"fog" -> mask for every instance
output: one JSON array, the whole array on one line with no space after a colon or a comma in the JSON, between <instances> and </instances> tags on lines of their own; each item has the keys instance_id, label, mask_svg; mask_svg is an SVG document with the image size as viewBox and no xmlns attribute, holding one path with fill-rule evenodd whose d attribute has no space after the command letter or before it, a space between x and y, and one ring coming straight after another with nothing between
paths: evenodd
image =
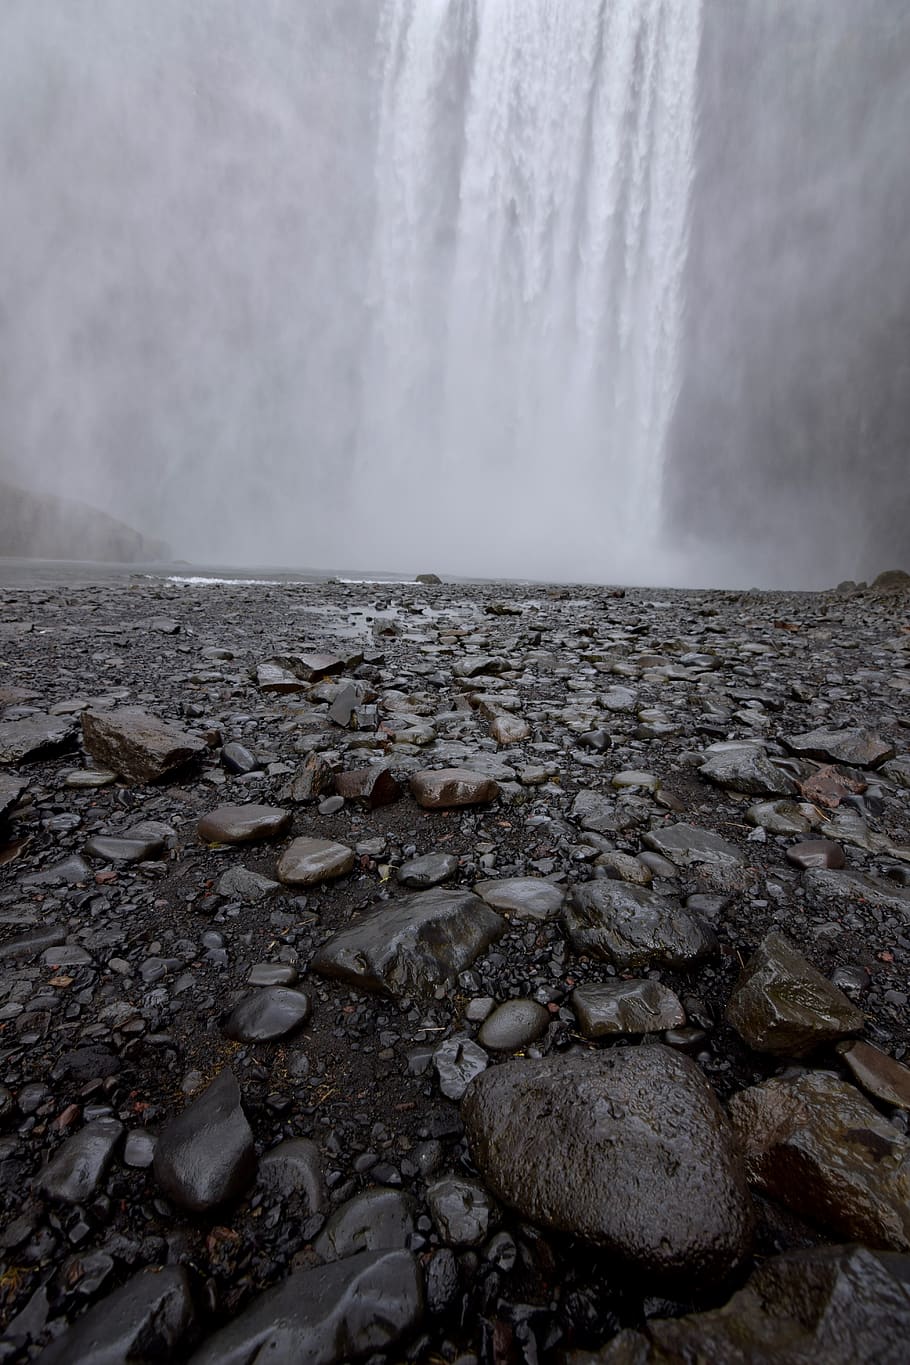
<instances>
[{"instance_id":1,"label":"fog","mask_svg":"<svg viewBox=\"0 0 910 1365\"><path fill-rule=\"evenodd\" d=\"M165 542L186 561L658 582L819 586L907 559L908 350L910 15L897 0L563 0L256 0L80 0L5 0L0 12L0 477L31 488L78 497Z\"/></svg>"}]
</instances>

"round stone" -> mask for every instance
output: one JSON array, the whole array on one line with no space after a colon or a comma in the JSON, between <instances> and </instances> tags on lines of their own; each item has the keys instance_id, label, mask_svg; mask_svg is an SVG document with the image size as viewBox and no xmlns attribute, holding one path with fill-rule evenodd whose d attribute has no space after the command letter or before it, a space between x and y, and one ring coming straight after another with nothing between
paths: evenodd
<instances>
[{"instance_id":1,"label":"round stone","mask_svg":"<svg viewBox=\"0 0 910 1365\"><path fill-rule=\"evenodd\" d=\"M504 1002L486 1018L478 1034L478 1040L485 1048L495 1051L513 1051L528 1046L542 1036L550 1021L550 1014L546 1008L534 1000L518 998Z\"/></svg>"},{"instance_id":2,"label":"round stone","mask_svg":"<svg viewBox=\"0 0 910 1365\"><path fill-rule=\"evenodd\" d=\"M200 839L207 843L246 843L278 837L290 827L291 815L289 811L258 804L250 803L241 805L227 805L219 807L200 820L197 828Z\"/></svg>"}]
</instances>

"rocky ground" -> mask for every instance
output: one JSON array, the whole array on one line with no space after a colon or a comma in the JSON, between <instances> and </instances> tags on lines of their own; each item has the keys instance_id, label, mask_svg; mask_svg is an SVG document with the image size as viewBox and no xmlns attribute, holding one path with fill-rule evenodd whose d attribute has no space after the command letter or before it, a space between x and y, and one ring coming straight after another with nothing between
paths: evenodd
<instances>
[{"instance_id":1,"label":"rocky ground","mask_svg":"<svg viewBox=\"0 0 910 1365\"><path fill-rule=\"evenodd\" d=\"M0 579L0 1361L435 1362L906 1361L910 1324L910 1032L910 602L898 575L872 589L814 595L446 585L176 583L139 576L77 581Z\"/></svg>"}]
</instances>

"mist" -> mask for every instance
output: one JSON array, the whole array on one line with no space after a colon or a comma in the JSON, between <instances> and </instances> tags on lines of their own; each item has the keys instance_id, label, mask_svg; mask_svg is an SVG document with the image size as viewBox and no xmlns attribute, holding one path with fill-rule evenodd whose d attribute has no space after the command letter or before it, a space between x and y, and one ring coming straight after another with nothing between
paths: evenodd
<instances>
[{"instance_id":1,"label":"mist","mask_svg":"<svg viewBox=\"0 0 910 1365\"><path fill-rule=\"evenodd\" d=\"M745 0L531 0L519 7L502 0L258 0L83 1L7 0L0 13L0 261L0 478L94 504L196 563L376 569L612 581L820 586L906 560L910 247L907 243L910 16L889 0Z\"/></svg>"}]
</instances>

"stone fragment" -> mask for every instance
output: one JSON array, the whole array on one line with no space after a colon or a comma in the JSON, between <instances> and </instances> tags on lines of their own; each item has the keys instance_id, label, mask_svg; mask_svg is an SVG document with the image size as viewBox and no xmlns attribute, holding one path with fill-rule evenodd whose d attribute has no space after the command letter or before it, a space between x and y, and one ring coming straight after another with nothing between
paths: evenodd
<instances>
[{"instance_id":1,"label":"stone fragment","mask_svg":"<svg viewBox=\"0 0 910 1365\"><path fill-rule=\"evenodd\" d=\"M806 1072L794 1077L771 1080L732 1096L728 1110L745 1156L750 1179L761 1191L835 1236L893 1250L910 1251L910 1140L880 1115L856 1088L828 1072Z\"/></svg>"},{"instance_id":2,"label":"stone fragment","mask_svg":"<svg viewBox=\"0 0 910 1365\"><path fill-rule=\"evenodd\" d=\"M461 1105L473 1160L491 1191L525 1218L546 1228L580 1237L615 1254L630 1270L701 1283L727 1276L746 1255L751 1241L752 1220L744 1173L723 1111L698 1068L689 1059L660 1044L505 1063L476 1077Z\"/></svg>"},{"instance_id":3,"label":"stone fragment","mask_svg":"<svg viewBox=\"0 0 910 1365\"><path fill-rule=\"evenodd\" d=\"M459 861L456 855L445 853L431 853L411 859L402 865L398 871L398 880L401 885L417 889L428 889L451 879L458 871Z\"/></svg>"},{"instance_id":4,"label":"stone fragment","mask_svg":"<svg viewBox=\"0 0 910 1365\"><path fill-rule=\"evenodd\" d=\"M595 867L604 867L608 876L640 886L648 887L653 879L653 873L640 859L613 849L599 854L595 862Z\"/></svg>"},{"instance_id":5,"label":"stone fragment","mask_svg":"<svg viewBox=\"0 0 910 1365\"><path fill-rule=\"evenodd\" d=\"M800 756L862 768L875 768L895 757L895 750L892 744L865 728L848 728L837 730L819 728L802 734L785 737L784 742L790 750Z\"/></svg>"},{"instance_id":6,"label":"stone fragment","mask_svg":"<svg viewBox=\"0 0 910 1365\"><path fill-rule=\"evenodd\" d=\"M221 752L221 762L227 771L239 775L244 775L261 770L263 765L247 747L236 741L231 741L223 745Z\"/></svg>"},{"instance_id":7,"label":"stone fragment","mask_svg":"<svg viewBox=\"0 0 910 1365\"><path fill-rule=\"evenodd\" d=\"M258 1163L257 1180L260 1186L284 1199L298 1198L310 1214L322 1213L327 1203L327 1195L323 1177L321 1157L317 1146L313 1141L303 1138L291 1138L280 1142L266 1153Z\"/></svg>"},{"instance_id":8,"label":"stone fragment","mask_svg":"<svg viewBox=\"0 0 910 1365\"><path fill-rule=\"evenodd\" d=\"M490 735L499 745L503 746L521 742L529 738L531 730L527 722L521 717L508 712L503 712L494 716L490 724Z\"/></svg>"},{"instance_id":9,"label":"stone fragment","mask_svg":"<svg viewBox=\"0 0 910 1365\"><path fill-rule=\"evenodd\" d=\"M74 746L77 732L75 721L69 717L34 714L24 718L0 723L0 763L17 763L33 761L62 751Z\"/></svg>"},{"instance_id":10,"label":"stone fragment","mask_svg":"<svg viewBox=\"0 0 910 1365\"><path fill-rule=\"evenodd\" d=\"M807 870L811 868L822 868L839 869L845 866L846 860L843 848L837 843L831 840L820 839L803 841L793 845L786 850L786 859L793 866L801 870Z\"/></svg>"},{"instance_id":11,"label":"stone fragment","mask_svg":"<svg viewBox=\"0 0 910 1365\"><path fill-rule=\"evenodd\" d=\"M335 781L335 774L329 763L319 753L311 753L297 771L292 781L290 789L291 799L299 803L314 801L333 788Z\"/></svg>"},{"instance_id":12,"label":"stone fragment","mask_svg":"<svg viewBox=\"0 0 910 1365\"><path fill-rule=\"evenodd\" d=\"M487 1054L475 1042L463 1035L456 1035L442 1042L433 1055L433 1061L443 1094L456 1101L461 1101L470 1082L485 1070L488 1064Z\"/></svg>"},{"instance_id":13,"label":"stone fragment","mask_svg":"<svg viewBox=\"0 0 910 1365\"><path fill-rule=\"evenodd\" d=\"M233 1073L226 1069L217 1076L202 1094L165 1125L159 1136L154 1162L154 1174L163 1191L178 1207L195 1212L206 1212L240 1195L252 1179L255 1167L255 1153L252 1133L242 1107L240 1091Z\"/></svg>"},{"instance_id":14,"label":"stone fragment","mask_svg":"<svg viewBox=\"0 0 910 1365\"><path fill-rule=\"evenodd\" d=\"M470 966L487 947L506 930L506 922L469 891L436 889L413 895L365 914L330 939L317 951L310 968L323 975L338 977L360 987L398 997L413 994L423 997Z\"/></svg>"},{"instance_id":15,"label":"stone fragment","mask_svg":"<svg viewBox=\"0 0 910 1365\"><path fill-rule=\"evenodd\" d=\"M158 781L178 772L191 762L200 758L205 751L204 741L139 709L123 707L104 712L85 711L82 715L83 745L96 761L130 781L139 783Z\"/></svg>"},{"instance_id":16,"label":"stone fragment","mask_svg":"<svg viewBox=\"0 0 910 1365\"><path fill-rule=\"evenodd\" d=\"M399 1249L404 1249L415 1230L415 1209L411 1197L403 1192L382 1188L371 1188L355 1196L334 1212L313 1244L317 1254L325 1260L337 1260L360 1252Z\"/></svg>"},{"instance_id":17,"label":"stone fragment","mask_svg":"<svg viewBox=\"0 0 910 1365\"><path fill-rule=\"evenodd\" d=\"M355 858L354 851L345 845L333 841L315 838L299 837L293 841L278 860L276 874L280 881L288 885L303 886L314 885L346 875L354 868Z\"/></svg>"},{"instance_id":18,"label":"stone fragment","mask_svg":"<svg viewBox=\"0 0 910 1365\"><path fill-rule=\"evenodd\" d=\"M227 869L222 874L215 886L216 894L227 899L237 900L244 904L259 904L280 887L280 883L253 871L241 865L236 865Z\"/></svg>"},{"instance_id":19,"label":"stone fragment","mask_svg":"<svg viewBox=\"0 0 910 1365\"><path fill-rule=\"evenodd\" d=\"M709 747L705 752L705 761L698 769L700 774L714 784L723 788L754 795L771 795L788 796L796 794L797 787L795 782L771 762L760 746L731 742L723 742Z\"/></svg>"},{"instance_id":20,"label":"stone fragment","mask_svg":"<svg viewBox=\"0 0 910 1365\"><path fill-rule=\"evenodd\" d=\"M865 1041L859 1040L838 1045L838 1050L856 1082L869 1094L884 1104L910 1111L910 1069Z\"/></svg>"},{"instance_id":21,"label":"stone fragment","mask_svg":"<svg viewBox=\"0 0 910 1365\"><path fill-rule=\"evenodd\" d=\"M685 1025L686 1014L678 998L672 990L656 981L645 979L589 984L575 988L570 998L582 1034L590 1040L618 1034L638 1034L675 1029Z\"/></svg>"},{"instance_id":22,"label":"stone fragment","mask_svg":"<svg viewBox=\"0 0 910 1365\"><path fill-rule=\"evenodd\" d=\"M781 800L760 802L753 805L746 811L746 819L749 823L770 833L789 835L808 833L812 827L812 821L798 803Z\"/></svg>"},{"instance_id":23,"label":"stone fragment","mask_svg":"<svg viewBox=\"0 0 910 1365\"><path fill-rule=\"evenodd\" d=\"M527 878L506 878L481 881L475 884L474 891L485 903L494 909L516 918L542 921L558 915L566 898L562 888L542 878L531 877Z\"/></svg>"},{"instance_id":24,"label":"stone fragment","mask_svg":"<svg viewBox=\"0 0 910 1365\"><path fill-rule=\"evenodd\" d=\"M183 1266L168 1266L160 1270L146 1269L133 1276L122 1286L96 1304L44 1350L39 1358L41 1365L128 1365L178 1358L192 1342L197 1333L196 1310L189 1274Z\"/></svg>"},{"instance_id":25,"label":"stone fragment","mask_svg":"<svg viewBox=\"0 0 910 1365\"><path fill-rule=\"evenodd\" d=\"M66 1140L35 1180L35 1191L52 1199L74 1204L83 1203L96 1193L124 1133L123 1123L111 1118L101 1118L89 1123Z\"/></svg>"},{"instance_id":26,"label":"stone fragment","mask_svg":"<svg viewBox=\"0 0 910 1365\"><path fill-rule=\"evenodd\" d=\"M388 766L384 764L375 764L370 766L337 774L335 778L335 792L346 800L357 801L372 810L389 805L400 799L403 794L402 788Z\"/></svg>"},{"instance_id":27,"label":"stone fragment","mask_svg":"<svg viewBox=\"0 0 910 1365\"><path fill-rule=\"evenodd\" d=\"M285 1037L303 1026L311 1012L311 1000L304 992L277 985L264 987L243 998L230 1013L223 1026L223 1031L227 1037L243 1042L263 1042Z\"/></svg>"},{"instance_id":28,"label":"stone fragment","mask_svg":"<svg viewBox=\"0 0 910 1365\"><path fill-rule=\"evenodd\" d=\"M27 781L0 772L0 821L5 820L9 816L23 794L27 789Z\"/></svg>"},{"instance_id":29,"label":"stone fragment","mask_svg":"<svg viewBox=\"0 0 910 1365\"><path fill-rule=\"evenodd\" d=\"M542 1036L550 1023L550 1014L546 1008L533 999L509 999L496 1008L485 1020L478 1034L478 1042L489 1050L511 1052L528 1046Z\"/></svg>"},{"instance_id":30,"label":"stone fragment","mask_svg":"<svg viewBox=\"0 0 910 1365\"><path fill-rule=\"evenodd\" d=\"M96 835L87 841L84 850L86 856L98 858L108 862L134 863L159 858L165 851L164 841L161 837L132 838L128 836L120 837Z\"/></svg>"},{"instance_id":31,"label":"stone fragment","mask_svg":"<svg viewBox=\"0 0 910 1365\"><path fill-rule=\"evenodd\" d=\"M256 683L262 693L282 695L298 693L306 691L308 687L307 682L299 677L292 670L272 661L265 661L257 665L255 673Z\"/></svg>"},{"instance_id":32,"label":"stone fragment","mask_svg":"<svg viewBox=\"0 0 910 1365\"><path fill-rule=\"evenodd\" d=\"M571 809L571 817L577 821L583 830L604 834L615 831L616 827L615 805L614 801L591 789L583 789L576 796Z\"/></svg>"},{"instance_id":33,"label":"stone fragment","mask_svg":"<svg viewBox=\"0 0 910 1365\"><path fill-rule=\"evenodd\" d=\"M411 792L420 806L429 809L444 809L490 803L499 795L499 785L493 778L466 768L446 768L434 770L424 770L413 774L410 780Z\"/></svg>"},{"instance_id":34,"label":"stone fragment","mask_svg":"<svg viewBox=\"0 0 910 1365\"><path fill-rule=\"evenodd\" d=\"M274 1365L339 1365L382 1351L407 1337L421 1322L424 1304L422 1277L415 1258L405 1250L364 1252L323 1267L293 1272L286 1281L256 1298L244 1312L216 1333L191 1357L190 1365L251 1365L257 1361Z\"/></svg>"},{"instance_id":35,"label":"stone fragment","mask_svg":"<svg viewBox=\"0 0 910 1365\"><path fill-rule=\"evenodd\" d=\"M297 982L299 974L296 967L290 964L265 962L252 965L247 978L249 985L262 986L292 986Z\"/></svg>"},{"instance_id":36,"label":"stone fragment","mask_svg":"<svg viewBox=\"0 0 910 1365\"><path fill-rule=\"evenodd\" d=\"M655 829L643 836L645 845L667 859L677 867L686 867L702 864L726 866L737 865L743 863L743 855L738 848L713 832L695 827L685 823Z\"/></svg>"},{"instance_id":37,"label":"stone fragment","mask_svg":"<svg viewBox=\"0 0 910 1365\"><path fill-rule=\"evenodd\" d=\"M563 913L567 934L576 951L613 963L620 971L635 971L657 964L679 969L701 961L716 951L717 942L713 932L670 900L644 888L609 879L599 879L576 887Z\"/></svg>"},{"instance_id":38,"label":"stone fragment","mask_svg":"<svg viewBox=\"0 0 910 1365\"><path fill-rule=\"evenodd\" d=\"M208 843L235 844L256 842L281 837L291 825L291 812L282 809L253 803L220 806L199 820L197 827L199 840Z\"/></svg>"},{"instance_id":39,"label":"stone fragment","mask_svg":"<svg viewBox=\"0 0 910 1365\"><path fill-rule=\"evenodd\" d=\"M716 1362L723 1365L855 1365L859 1362L873 1362L877 1365L904 1365L910 1324L910 1266L905 1255L854 1246L832 1246L793 1251L765 1262L724 1307L678 1318L651 1319L642 1331L622 1330L600 1353L577 1352L566 1358L570 1365L673 1365L679 1362Z\"/></svg>"},{"instance_id":40,"label":"stone fragment","mask_svg":"<svg viewBox=\"0 0 910 1365\"><path fill-rule=\"evenodd\" d=\"M434 1183L427 1190L426 1201L442 1242L457 1247L477 1246L484 1242L496 1221L497 1209L488 1192L477 1182L447 1175Z\"/></svg>"},{"instance_id":41,"label":"stone fragment","mask_svg":"<svg viewBox=\"0 0 910 1365\"><path fill-rule=\"evenodd\" d=\"M803 1056L821 1044L861 1031L864 1021L863 1015L848 998L801 955L782 934L768 934L746 965L728 1004L726 1017L747 1044L755 1051L784 1056Z\"/></svg>"}]
</instances>

